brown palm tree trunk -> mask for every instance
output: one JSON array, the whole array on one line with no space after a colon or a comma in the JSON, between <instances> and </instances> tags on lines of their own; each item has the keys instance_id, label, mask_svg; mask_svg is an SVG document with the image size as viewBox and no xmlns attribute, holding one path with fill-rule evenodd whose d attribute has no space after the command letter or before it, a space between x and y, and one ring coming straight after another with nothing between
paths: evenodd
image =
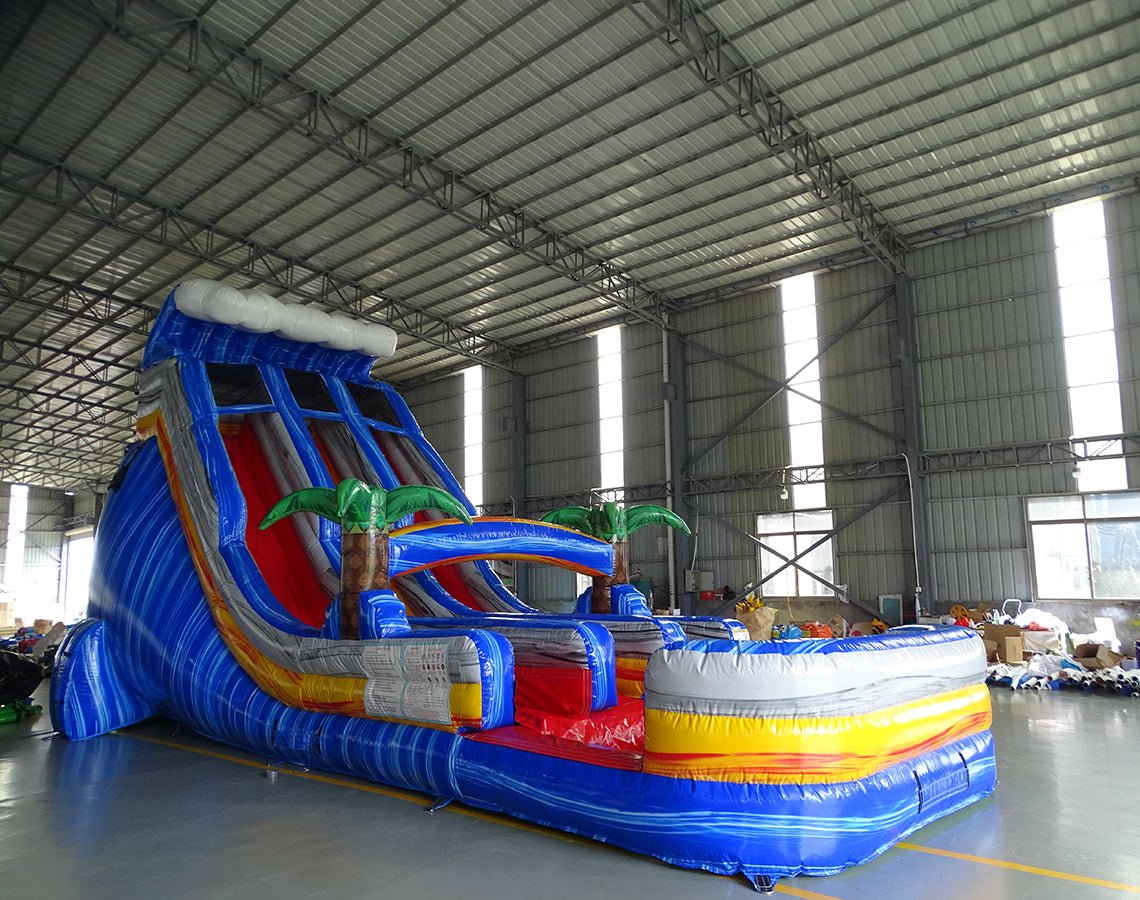
<instances>
[{"instance_id":1,"label":"brown palm tree trunk","mask_svg":"<svg viewBox=\"0 0 1140 900\"><path fill-rule=\"evenodd\" d=\"M361 531L352 531L342 527L341 538L341 570L339 599L340 605L340 639L359 639L359 598L362 591L381 590L389 588L388 566L389 558L388 535L386 530L371 528Z\"/></svg>"},{"instance_id":2,"label":"brown palm tree trunk","mask_svg":"<svg viewBox=\"0 0 1140 900\"><path fill-rule=\"evenodd\" d=\"M611 585L628 584L628 541L618 541L613 544L614 575L610 576L594 576L591 597L591 613L609 614L612 612Z\"/></svg>"}]
</instances>

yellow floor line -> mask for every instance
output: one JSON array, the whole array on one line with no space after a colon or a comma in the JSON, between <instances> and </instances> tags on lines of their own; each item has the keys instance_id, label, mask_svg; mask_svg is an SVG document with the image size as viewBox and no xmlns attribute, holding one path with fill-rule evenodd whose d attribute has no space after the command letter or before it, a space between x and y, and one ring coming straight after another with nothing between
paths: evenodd
<instances>
[{"instance_id":1,"label":"yellow floor line","mask_svg":"<svg viewBox=\"0 0 1140 900\"><path fill-rule=\"evenodd\" d=\"M900 842L897 847L905 849L980 864L1062 880L1075 882L1125 892L1140 894L1140 886L1121 883L1085 876L1037 867L998 859L983 857L903 842Z\"/></svg>"},{"instance_id":2,"label":"yellow floor line","mask_svg":"<svg viewBox=\"0 0 1140 900\"><path fill-rule=\"evenodd\" d=\"M280 767L226 753L123 731L115 731L116 735L238 764L246 767L265 770L271 769L285 775L384 796L423 806L428 797L424 795L302 770ZM573 834L525 822L497 814L462 806L448 806L443 810L476 819L490 822L564 841L624 853L622 849ZM778 883L774 891L809 900L839 900L833 896Z\"/></svg>"},{"instance_id":3,"label":"yellow floor line","mask_svg":"<svg viewBox=\"0 0 1140 900\"><path fill-rule=\"evenodd\" d=\"M840 900L833 896L791 886L778 881L775 887L775 892L802 898L806 900Z\"/></svg>"}]
</instances>

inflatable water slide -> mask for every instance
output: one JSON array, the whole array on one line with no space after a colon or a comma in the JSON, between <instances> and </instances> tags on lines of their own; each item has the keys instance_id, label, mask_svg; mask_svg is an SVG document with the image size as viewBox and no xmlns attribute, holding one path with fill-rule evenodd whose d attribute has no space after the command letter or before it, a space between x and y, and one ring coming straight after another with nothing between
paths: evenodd
<instances>
[{"instance_id":1,"label":"inflatable water slide","mask_svg":"<svg viewBox=\"0 0 1140 900\"><path fill-rule=\"evenodd\" d=\"M879 854L911 832L992 792L995 773L983 645L968 629L909 629L850 639L754 642L733 619L654 617L636 589L615 584L613 613L541 613L508 590L492 568L493 560L526 560L602 578L614 572L614 544L566 527L525 519L479 517L395 390L370 374L396 347L391 330L212 282L188 281L173 290L156 321L143 356L137 430L114 479L98 529L89 618L71 631L58 656L50 695L54 728L81 741L162 713L215 740L294 764L370 779L584 835L686 867L745 876L760 887L783 875L831 873Z\"/></svg>"}]
</instances>

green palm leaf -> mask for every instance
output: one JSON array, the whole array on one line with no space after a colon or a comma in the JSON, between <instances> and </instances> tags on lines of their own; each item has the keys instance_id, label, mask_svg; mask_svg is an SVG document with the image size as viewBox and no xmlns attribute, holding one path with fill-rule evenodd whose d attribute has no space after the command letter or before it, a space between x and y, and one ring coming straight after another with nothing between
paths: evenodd
<instances>
[{"instance_id":1,"label":"green palm leaf","mask_svg":"<svg viewBox=\"0 0 1140 900\"><path fill-rule=\"evenodd\" d=\"M608 532L607 539L611 541L625 541L628 535L626 525L626 511L624 507L613 501L607 501L602 507Z\"/></svg>"},{"instance_id":2,"label":"green palm leaf","mask_svg":"<svg viewBox=\"0 0 1140 900\"><path fill-rule=\"evenodd\" d=\"M388 491L381 487L368 485L355 478L350 478L341 481L336 487L337 513L342 527L357 531L365 530L370 527L381 528L385 525L385 510Z\"/></svg>"},{"instance_id":3,"label":"green palm leaf","mask_svg":"<svg viewBox=\"0 0 1140 900\"><path fill-rule=\"evenodd\" d=\"M583 533L598 537L593 532L591 516L591 510L582 506L567 506L552 510L541 517L540 521L572 528Z\"/></svg>"},{"instance_id":4,"label":"green palm leaf","mask_svg":"<svg viewBox=\"0 0 1140 900\"><path fill-rule=\"evenodd\" d=\"M332 489L313 487L294 492L281 499L271 508L259 525L259 529L265 529L289 515L302 512L313 513L334 521L339 521L337 495Z\"/></svg>"},{"instance_id":5,"label":"green palm leaf","mask_svg":"<svg viewBox=\"0 0 1140 900\"><path fill-rule=\"evenodd\" d=\"M385 525L393 523L407 515L416 511L437 508L466 523L471 524L471 516L463 505L449 493L441 489L427 485L406 485L390 490L387 495L387 511L385 517Z\"/></svg>"},{"instance_id":6,"label":"green palm leaf","mask_svg":"<svg viewBox=\"0 0 1140 900\"><path fill-rule=\"evenodd\" d=\"M622 533L624 526L624 510L611 500L599 505L592 506L589 511L590 519L590 531L593 536L611 542L625 539Z\"/></svg>"},{"instance_id":7,"label":"green palm leaf","mask_svg":"<svg viewBox=\"0 0 1140 900\"><path fill-rule=\"evenodd\" d=\"M652 505L640 505L632 508L626 512L627 534L631 534L641 528L651 524L664 524L680 531L687 535L692 533L682 518L668 508Z\"/></svg>"}]
</instances>

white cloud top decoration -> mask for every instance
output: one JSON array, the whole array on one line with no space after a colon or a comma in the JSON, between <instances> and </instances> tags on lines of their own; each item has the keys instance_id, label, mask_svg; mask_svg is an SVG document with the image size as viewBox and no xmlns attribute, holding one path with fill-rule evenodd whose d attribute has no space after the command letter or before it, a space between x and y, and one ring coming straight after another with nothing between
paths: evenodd
<instances>
[{"instance_id":1,"label":"white cloud top decoration","mask_svg":"<svg viewBox=\"0 0 1140 900\"><path fill-rule=\"evenodd\" d=\"M175 307L185 315L199 320L232 326L252 333L274 333L289 340L316 344L336 350L359 352L377 358L391 357L396 351L397 333L383 324L364 322L340 315L327 313L305 305L284 303L260 291L241 291L223 283L201 279L183 281L174 290Z\"/></svg>"}]
</instances>

